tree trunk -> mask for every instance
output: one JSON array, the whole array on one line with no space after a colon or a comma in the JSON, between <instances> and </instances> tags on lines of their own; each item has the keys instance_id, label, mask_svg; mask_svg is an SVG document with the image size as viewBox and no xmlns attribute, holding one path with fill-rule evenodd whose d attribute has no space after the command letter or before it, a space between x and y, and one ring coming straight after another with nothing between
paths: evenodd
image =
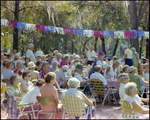
<instances>
[{"instance_id":1,"label":"tree trunk","mask_svg":"<svg viewBox=\"0 0 150 120\"><path fill-rule=\"evenodd\" d=\"M82 52L84 52L86 47L87 41L86 39L83 45L83 49ZM80 52L80 54L81 54L81 53Z\"/></svg>"},{"instance_id":2,"label":"tree trunk","mask_svg":"<svg viewBox=\"0 0 150 120\"><path fill-rule=\"evenodd\" d=\"M129 6L130 18L130 22L131 30L137 30L138 28L138 23L137 12L136 1L129 1ZM132 39L131 41L131 45L133 48L134 46L136 50L138 53L139 43L138 39Z\"/></svg>"},{"instance_id":3,"label":"tree trunk","mask_svg":"<svg viewBox=\"0 0 150 120\"><path fill-rule=\"evenodd\" d=\"M18 52L18 28L14 28L13 39L13 49L16 49ZM15 1L15 6L14 19L15 21L19 21L19 2L21 1Z\"/></svg>"},{"instance_id":4,"label":"tree trunk","mask_svg":"<svg viewBox=\"0 0 150 120\"><path fill-rule=\"evenodd\" d=\"M95 37L95 40L94 51L97 52L97 45L98 37Z\"/></svg>"},{"instance_id":5,"label":"tree trunk","mask_svg":"<svg viewBox=\"0 0 150 120\"><path fill-rule=\"evenodd\" d=\"M113 56L115 56L118 45L119 40L118 37L115 45L115 47L113 53L112 57Z\"/></svg>"},{"instance_id":6,"label":"tree trunk","mask_svg":"<svg viewBox=\"0 0 150 120\"><path fill-rule=\"evenodd\" d=\"M102 44L102 50L105 54L106 56L105 44L105 39L103 38L101 38Z\"/></svg>"}]
</instances>

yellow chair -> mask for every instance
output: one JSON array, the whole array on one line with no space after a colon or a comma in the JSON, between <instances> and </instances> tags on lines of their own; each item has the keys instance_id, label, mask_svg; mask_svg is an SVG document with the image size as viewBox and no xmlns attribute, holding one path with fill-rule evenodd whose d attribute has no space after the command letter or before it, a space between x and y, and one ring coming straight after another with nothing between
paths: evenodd
<instances>
[{"instance_id":1,"label":"yellow chair","mask_svg":"<svg viewBox=\"0 0 150 120\"><path fill-rule=\"evenodd\" d=\"M63 117L65 113L66 114L73 119L74 116L74 118L77 117L81 117L85 115L86 115L85 109L87 108L90 106L88 106L85 108L84 100L83 99L82 95L76 94L67 94L63 93L61 97L61 100L63 104L64 112ZM90 115L92 115L91 112L91 108L90 111ZM86 118L88 116L87 114Z\"/></svg>"},{"instance_id":2,"label":"yellow chair","mask_svg":"<svg viewBox=\"0 0 150 120\"><path fill-rule=\"evenodd\" d=\"M134 111L130 104L128 104L130 103L124 100L121 100L122 116L124 119L138 119L139 117L140 116L136 116Z\"/></svg>"},{"instance_id":3,"label":"yellow chair","mask_svg":"<svg viewBox=\"0 0 150 120\"><path fill-rule=\"evenodd\" d=\"M114 93L116 93L117 89L114 89L110 87L106 88L103 84L99 79L91 79L91 83L92 87L90 88L92 93L92 98L96 97L95 96L94 94L98 94L103 96L104 98L102 104L102 108L104 105L104 104L106 97L110 94L112 94L115 100L116 104L117 104L117 103ZM101 100L102 102L102 99Z\"/></svg>"},{"instance_id":4,"label":"yellow chair","mask_svg":"<svg viewBox=\"0 0 150 120\"><path fill-rule=\"evenodd\" d=\"M137 84L137 91L138 89L137 94L140 95L141 95L142 90L141 87L141 82L139 78L135 78L135 76L133 75L128 75L130 79L129 83L130 82L133 82Z\"/></svg>"},{"instance_id":5,"label":"yellow chair","mask_svg":"<svg viewBox=\"0 0 150 120\"><path fill-rule=\"evenodd\" d=\"M54 116L54 119L57 112L59 113L58 108L57 110L57 106L55 100L51 97L46 97L38 96L36 97L39 104L37 117L38 120L38 114L46 114L51 115L49 118L49 119L53 117L51 116ZM54 111L52 112L46 112L42 110L39 110L40 105L48 106L51 105L55 105L56 106ZM60 113L59 116L60 118Z\"/></svg>"}]
</instances>

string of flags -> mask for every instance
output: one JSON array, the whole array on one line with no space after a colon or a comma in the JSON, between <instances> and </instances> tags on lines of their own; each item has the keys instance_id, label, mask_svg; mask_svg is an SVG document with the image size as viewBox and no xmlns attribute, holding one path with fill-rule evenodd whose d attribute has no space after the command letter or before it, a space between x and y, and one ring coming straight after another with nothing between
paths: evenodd
<instances>
[{"instance_id":1,"label":"string of flags","mask_svg":"<svg viewBox=\"0 0 150 120\"><path fill-rule=\"evenodd\" d=\"M149 40L149 31L131 30L133 31L109 31L93 30L76 29L72 28L66 28L50 26L43 25L39 25L28 23L14 21L5 19L1 19L1 26L16 28L22 28L24 30L30 30L32 34L35 31L41 31L53 33L57 33L63 35L73 35L89 37L93 37L108 38L117 38L134 39L138 39L143 38L147 39L148 38ZM51 37L50 38L51 40Z\"/></svg>"}]
</instances>

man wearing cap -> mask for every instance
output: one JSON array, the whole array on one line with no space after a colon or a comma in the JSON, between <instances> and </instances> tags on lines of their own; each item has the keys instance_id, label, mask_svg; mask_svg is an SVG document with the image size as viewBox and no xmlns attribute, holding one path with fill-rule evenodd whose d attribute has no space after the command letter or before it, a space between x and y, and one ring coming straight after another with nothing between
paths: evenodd
<instances>
[{"instance_id":1,"label":"man wearing cap","mask_svg":"<svg viewBox=\"0 0 150 120\"><path fill-rule=\"evenodd\" d=\"M76 78L80 81L80 84L81 86L84 85L88 82L91 82L89 81L91 80L86 77L84 77L81 75L83 70L83 66L79 64L76 66L76 72L74 76Z\"/></svg>"},{"instance_id":2,"label":"man wearing cap","mask_svg":"<svg viewBox=\"0 0 150 120\"><path fill-rule=\"evenodd\" d=\"M35 62L35 57L33 53L34 45L33 44L29 44L28 46L28 50L26 52L26 58L31 58L29 59L33 62Z\"/></svg>"},{"instance_id":3,"label":"man wearing cap","mask_svg":"<svg viewBox=\"0 0 150 120\"><path fill-rule=\"evenodd\" d=\"M136 73L136 69L138 69L133 66L130 66L128 70L129 70L129 74L127 75L134 75L136 77L134 78L139 78L141 82L142 87L143 85L149 83L145 81L138 75L134 73Z\"/></svg>"},{"instance_id":4,"label":"man wearing cap","mask_svg":"<svg viewBox=\"0 0 150 120\"><path fill-rule=\"evenodd\" d=\"M125 64L131 66L133 65L132 57L133 53L131 50L126 47L124 47L124 51L125 55L123 60L121 61L124 62L125 60Z\"/></svg>"},{"instance_id":5,"label":"man wearing cap","mask_svg":"<svg viewBox=\"0 0 150 120\"><path fill-rule=\"evenodd\" d=\"M66 65L65 64L62 68L58 69L55 71L56 75L56 80L60 87L65 88L67 84L67 80L68 81L65 76L65 72L69 71L70 70L68 66Z\"/></svg>"},{"instance_id":6,"label":"man wearing cap","mask_svg":"<svg viewBox=\"0 0 150 120\"><path fill-rule=\"evenodd\" d=\"M55 61L57 61L60 66L61 60L62 62L61 55L62 57L61 53L58 53L54 59L53 57L52 63Z\"/></svg>"},{"instance_id":7,"label":"man wearing cap","mask_svg":"<svg viewBox=\"0 0 150 120\"><path fill-rule=\"evenodd\" d=\"M27 64L28 68L28 69L30 72L31 76L31 80L39 78L38 77L39 72L34 70L36 69L35 68L36 66L32 61Z\"/></svg>"},{"instance_id":8,"label":"man wearing cap","mask_svg":"<svg viewBox=\"0 0 150 120\"><path fill-rule=\"evenodd\" d=\"M106 63L104 60L105 56L104 52L100 52L98 55L98 62L97 60L96 65L99 65L102 71L106 70L105 69Z\"/></svg>"},{"instance_id":9,"label":"man wearing cap","mask_svg":"<svg viewBox=\"0 0 150 120\"><path fill-rule=\"evenodd\" d=\"M87 59L87 64L93 65L91 64L94 62L96 55L95 51L93 50L93 46L91 46L89 51L87 52L87 56L86 61Z\"/></svg>"}]
</instances>

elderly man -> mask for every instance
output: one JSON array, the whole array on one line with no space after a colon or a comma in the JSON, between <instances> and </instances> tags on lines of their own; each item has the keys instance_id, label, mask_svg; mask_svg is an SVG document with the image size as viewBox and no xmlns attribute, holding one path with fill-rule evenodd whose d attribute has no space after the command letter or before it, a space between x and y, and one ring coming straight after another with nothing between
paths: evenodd
<instances>
[{"instance_id":1,"label":"elderly man","mask_svg":"<svg viewBox=\"0 0 150 120\"><path fill-rule=\"evenodd\" d=\"M87 52L87 56L86 61L87 59L87 64L93 65L91 64L94 62L96 55L95 51L93 50L93 46L91 46L89 51Z\"/></svg>"},{"instance_id":2,"label":"elderly man","mask_svg":"<svg viewBox=\"0 0 150 120\"><path fill-rule=\"evenodd\" d=\"M133 54L131 50L126 47L124 47L124 51L125 55L122 61L123 63L125 60L125 64L131 66L133 65L132 56Z\"/></svg>"},{"instance_id":3,"label":"elderly man","mask_svg":"<svg viewBox=\"0 0 150 120\"><path fill-rule=\"evenodd\" d=\"M33 53L34 45L33 44L29 44L28 46L28 50L26 52L26 58L31 58L29 59L33 62L35 62L35 57Z\"/></svg>"},{"instance_id":4,"label":"elderly man","mask_svg":"<svg viewBox=\"0 0 150 120\"><path fill-rule=\"evenodd\" d=\"M76 66L76 72L74 76L76 78L79 80L81 85L85 85L87 82L91 82L89 81L91 80L86 77L84 77L81 75L83 70L83 66L79 64Z\"/></svg>"},{"instance_id":5,"label":"elderly man","mask_svg":"<svg viewBox=\"0 0 150 120\"><path fill-rule=\"evenodd\" d=\"M34 54L37 58L37 60L38 62L40 58L41 60L41 56L45 55L44 54L42 50L40 48L39 50L34 53Z\"/></svg>"},{"instance_id":6,"label":"elderly man","mask_svg":"<svg viewBox=\"0 0 150 120\"><path fill-rule=\"evenodd\" d=\"M60 87L65 88L67 84L67 80L65 76L65 72L69 71L70 70L68 66L66 65L65 64L62 68L58 69L55 71L56 75L56 80L58 83Z\"/></svg>"},{"instance_id":7,"label":"elderly man","mask_svg":"<svg viewBox=\"0 0 150 120\"><path fill-rule=\"evenodd\" d=\"M120 98L123 99L127 96L125 92L125 88L124 90L125 85L129 82L129 78L127 73L121 73L118 77L119 83L120 81L119 94ZM147 99L141 98L139 97L137 93L134 97L139 104L140 102L140 105L144 105L145 104L141 101L145 101Z\"/></svg>"},{"instance_id":8,"label":"elderly man","mask_svg":"<svg viewBox=\"0 0 150 120\"><path fill-rule=\"evenodd\" d=\"M31 80L39 78L38 77L39 72L34 70L36 69L35 68L36 66L32 61L27 64L28 68L28 69L30 72L31 76Z\"/></svg>"},{"instance_id":9,"label":"elderly man","mask_svg":"<svg viewBox=\"0 0 150 120\"><path fill-rule=\"evenodd\" d=\"M50 72L50 68L48 63L44 63L42 66L42 70L40 72L38 76L40 79L44 79L45 75L49 72Z\"/></svg>"},{"instance_id":10,"label":"elderly man","mask_svg":"<svg viewBox=\"0 0 150 120\"><path fill-rule=\"evenodd\" d=\"M53 57L52 63L55 61L57 61L60 66L61 61L62 61L61 57L61 53L58 53L54 59Z\"/></svg>"},{"instance_id":11,"label":"elderly man","mask_svg":"<svg viewBox=\"0 0 150 120\"><path fill-rule=\"evenodd\" d=\"M90 79L98 79L102 82L104 83L102 84L106 87L108 87L107 81L106 81L105 77L101 74L101 70L99 65L97 65L94 67L95 73L91 74Z\"/></svg>"}]
</instances>

